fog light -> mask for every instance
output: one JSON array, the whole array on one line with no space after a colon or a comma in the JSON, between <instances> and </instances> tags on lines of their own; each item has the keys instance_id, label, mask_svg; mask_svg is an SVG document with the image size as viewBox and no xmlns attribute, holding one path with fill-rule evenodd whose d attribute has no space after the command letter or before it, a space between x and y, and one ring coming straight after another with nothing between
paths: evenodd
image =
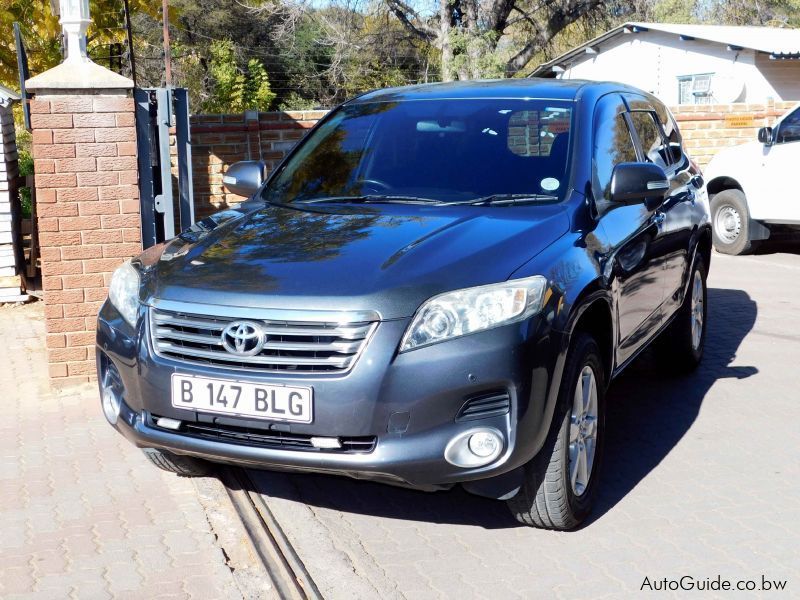
<instances>
[{"instance_id":1,"label":"fog light","mask_svg":"<svg viewBox=\"0 0 800 600\"><path fill-rule=\"evenodd\" d=\"M497 435L490 431L482 431L469 436L468 447L472 453L479 457L484 458L494 455L499 452L501 441Z\"/></svg>"},{"instance_id":2,"label":"fog light","mask_svg":"<svg viewBox=\"0 0 800 600\"><path fill-rule=\"evenodd\" d=\"M338 437L311 437L311 443L315 448L324 449L340 449L342 446L341 442Z\"/></svg>"},{"instance_id":3,"label":"fog light","mask_svg":"<svg viewBox=\"0 0 800 600\"><path fill-rule=\"evenodd\" d=\"M121 404L120 399L112 387L107 387L103 389L102 398L102 408L105 416L109 423L113 425L117 422L119 416Z\"/></svg>"},{"instance_id":4,"label":"fog light","mask_svg":"<svg viewBox=\"0 0 800 600\"><path fill-rule=\"evenodd\" d=\"M165 417L159 417L156 421L156 425L162 428L177 430L181 429L182 421Z\"/></svg>"},{"instance_id":5,"label":"fog light","mask_svg":"<svg viewBox=\"0 0 800 600\"><path fill-rule=\"evenodd\" d=\"M504 446L504 437L497 429L484 427L467 430L460 433L450 440L445 449L444 455L446 460L453 465L466 468L472 468L486 465L496 460L502 453Z\"/></svg>"}]
</instances>

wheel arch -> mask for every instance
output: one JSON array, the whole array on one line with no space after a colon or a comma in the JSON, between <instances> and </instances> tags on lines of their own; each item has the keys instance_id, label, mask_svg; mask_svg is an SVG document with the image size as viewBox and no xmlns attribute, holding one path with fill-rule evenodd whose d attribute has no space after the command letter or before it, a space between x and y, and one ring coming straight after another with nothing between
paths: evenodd
<instances>
[{"instance_id":1,"label":"wheel arch","mask_svg":"<svg viewBox=\"0 0 800 600\"><path fill-rule=\"evenodd\" d=\"M719 193L726 190L735 189L741 191L744 195L744 189L738 180L732 177L726 175L715 177L706 183L707 191L710 198Z\"/></svg>"},{"instance_id":2,"label":"wheel arch","mask_svg":"<svg viewBox=\"0 0 800 600\"><path fill-rule=\"evenodd\" d=\"M712 232L710 227L705 227L699 231L696 247L695 255L699 255L703 260L707 273L710 268L711 256L713 245L713 241Z\"/></svg>"},{"instance_id":3,"label":"wheel arch","mask_svg":"<svg viewBox=\"0 0 800 600\"><path fill-rule=\"evenodd\" d=\"M578 332L586 332L594 338L600 349L605 370L606 385L609 383L615 367L615 349L616 331L614 323L612 304L605 290L596 289L586 293L576 305L569 322L568 330L569 334L568 338L570 342Z\"/></svg>"}]
</instances>

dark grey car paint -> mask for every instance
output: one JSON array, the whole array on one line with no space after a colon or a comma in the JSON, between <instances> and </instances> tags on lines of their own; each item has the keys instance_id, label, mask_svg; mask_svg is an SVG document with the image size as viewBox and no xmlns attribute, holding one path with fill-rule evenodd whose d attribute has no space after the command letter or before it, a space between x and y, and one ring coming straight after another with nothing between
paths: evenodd
<instances>
[{"instance_id":1,"label":"dark grey car paint","mask_svg":"<svg viewBox=\"0 0 800 600\"><path fill-rule=\"evenodd\" d=\"M602 206L592 197L591 176L594 107L603 96L633 90L610 84L524 81L436 86L375 92L355 102L413 99L417 97L523 96L575 98L570 191L562 203L513 207L431 207L412 205L263 207L257 202L248 203L242 214L232 210L207 228L147 251L139 260L143 280L140 317L133 331L107 302L99 313L98 365L106 354L118 365L127 390L125 414L118 429L137 445L261 467L333 472L429 489L493 477L489 483L473 484L472 491L500 497L513 490L518 478L496 476L517 471L540 450L550 425L572 329L587 309L599 306L611 329L607 348L609 367L615 375L665 327L684 298L691 263L701 251L709 262L710 237L707 212L688 187L694 169L687 161L670 174L671 192L659 206ZM315 421L311 424L277 425L295 432L322 435L377 435L379 444L371 455L344 455L271 450L192 439L147 427L142 411L183 419L209 419L170 407L169 378L173 372L231 376L225 368L193 366L154 356L147 331L146 305L163 300L204 304L207 311L232 306L248 308L372 310L383 319L359 360L348 375L247 374L248 379L312 385L315 393ZM399 341L413 313L426 298L444 291L534 275L546 275L550 285L543 310L529 320L398 354ZM509 437L501 459L480 469L458 469L442 459L442 448L453 435L476 424L453 422L466 396L499 387L510 390L512 413L480 423L497 427ZM391 423L408 415L404 430L392 430ZM653 218L659 212L666 214L662 225Z\"/></svg>"}]
</instances>

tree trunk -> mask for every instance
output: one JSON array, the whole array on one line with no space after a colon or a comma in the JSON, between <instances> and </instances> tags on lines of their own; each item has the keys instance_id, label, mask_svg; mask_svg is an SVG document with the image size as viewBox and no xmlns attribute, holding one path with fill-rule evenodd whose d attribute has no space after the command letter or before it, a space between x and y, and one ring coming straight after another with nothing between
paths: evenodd
<instances>
[{"instance_id":1,"label":"tree trunk","mask_svg":"<svg viewBox=\"0 0 800 600\"><path fill-rule=\"evenodd\" d=\"M450 4L450 0L440 0L440 22L439 43L441 50L441 73L442 81L453 81L453 76L452 70L453 54L450 39L452 13Z\"/></svg>"}]
</instances>

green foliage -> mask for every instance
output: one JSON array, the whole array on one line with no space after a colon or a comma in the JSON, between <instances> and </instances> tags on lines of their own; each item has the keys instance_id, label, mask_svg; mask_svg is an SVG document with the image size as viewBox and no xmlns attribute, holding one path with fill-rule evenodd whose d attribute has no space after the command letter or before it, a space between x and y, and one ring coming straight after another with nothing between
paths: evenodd
<instances>
[{"instance_id":1,"label":"green foliage","mask_svg":"<svg viewBox=\"0 0 800 600\"><path fill-rule=\"evenodd\" d=\"M271 90L268 76L263 64L256 58L248 60L246 71L237 68L233 41L213 41L210 50L209 73L214 83L213 94L203 103L203 110L216 113L233 113L248 110L268 110L275 97Z\"/></svg>"},{"instance_id":2,"label":"green foliage","mask_svg":"<svg viewBox=\"0 0 800 600\"><path fill-rule=\"evenodd\" d=\"M52 1L44 0L1 0L0 5L0 83L15 90L19 89L15 46L12 26L15 21L20 23L20 28L26 47L31 75L36 75L59 64L61 59L60 25L51 8ZM92 21L87 32L90 41L88 50L101 49L107 53L107 46L111 43L125 43L125 32L121 28L122 20L119 0L90 0L90 10ZM139 13L154 16L159 14L160 3L152 0L130 0L131 14Z\"/></svg>"},{"instance_id":3,"label":"green foliage","mask_svg":"<svg viewBox=\"0 0 800 600\"><path fill-rule=\"evenodd\" d=\"M20 176L24 177L34 174L34 162L33 157L30 151L26 149L18 149L18 167Z\"/></svg>"},{"instance_id":4,"label":"green foliage","mask_svg":"<svg viewBox=\"0 0 800 600\"><path fill-rule=\"evenodd\" d=\"M28 187L20 187L19 192L22 218L30 219L32 215L32 202L31 189Z\"/></svg>"},{"instance_id":5,"label":"green foliage","mask_svg":"<svg viewBox=\"0 0 800 600\"><path fill-rule=\"evenodd\" d=\"M278 105L276 109L283 111L312 110L318 106L314 99L306 98L296 92L293 91L288 93Z\"/></svg>"},{"instance_id":6,"label":"green foliage","mask_svg":"<svg viewBox=\"0 0 800 600\"><path fill-rule=\"evenodd\" d=\"M657 22L668 22L689 24L698 22L697 9L697 0L661 0L654 3L652 19Z\"/></svg>"},{"instance_id":7,"label":"green foliage","mask_svg":"<svg viewBox=\"0 0 800 600\"><path fill-rule=\"evenodd\" d=\"M19 146L18 151L18 167L20 176L25 177L34 174L34 162L32 154L30 150ZM32 213L32 208L31 189L27 187L21 187L19 191L21 206L22 218L30 218ZM29 137L30 135L26 130L24 133Z\"/></svg>"},{"instance_id":8,"label":"green foliage","mask_svg":"<svg viewBox=\"0 0 800 600\"><path fill-rule=\"evenodd\" d=\"M495 52L499 35L494 31L488 31L475 33L463 28L451 30L450 37L450 42L453 52L452 71L451 76L456 76L461 79L474 78L501 78L505 76L505 59L501 52Z\"/></svg>"}]
</instances>

